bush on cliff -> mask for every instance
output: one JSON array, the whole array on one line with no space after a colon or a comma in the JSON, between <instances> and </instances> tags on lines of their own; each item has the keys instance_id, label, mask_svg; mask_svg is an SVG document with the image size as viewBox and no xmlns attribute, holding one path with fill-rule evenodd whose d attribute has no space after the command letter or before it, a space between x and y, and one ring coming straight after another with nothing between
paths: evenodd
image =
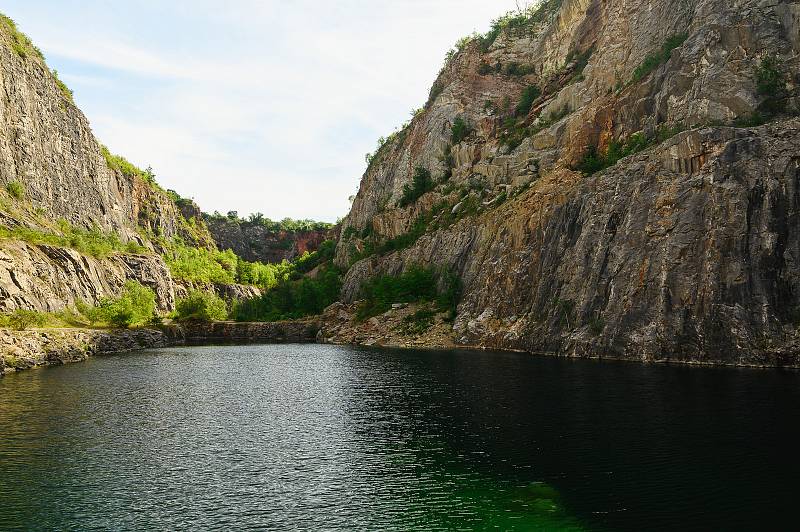
<instances>
[{"instance_id":1,"label":"bush on cliff","mask_svg":"<svg viewBox=\"0 0 800 532\"><path fill-rule=\"evenodd\" d=\"M451 128L451 141L453 145L457 144L464 140L471 133L471 129L467 123L463 118L459 117L455 119L455 120Z\"/></svg>"},{"instance_id":2,"label":"bush on cliff","mask_svg":"<svg viewBox=\"0 0 800 532\"><path fill-rule=\"evenodd\" d=\"M416 167L415 171L412 177L412 183L404 185L403 194L399 203L400 207L405 207L413 203L423 195L434 188L434 183L431 177L430 171L423 167Z\"/></svg>"},{"instance_id":3,"label":"bush on cliff","mask_svg":"<svg viewBox=\"0 0 800 532\"><path fill-rule=\"evenodd\" d=\"M452 318L461 295L461 285L460 278L449 270L439 271L435 268L426 268L419 266L412 266L402 274L394 276L390 275L383 275L368 280L363 283L361 290L362 301L359 307L357 317L361 320L384 313L391 308L392 303L408 303L422 301L436 302L439 311L450 311Z\"/></svg>"},{"instance_id":4,"label":"bush on cliff","mask_svg":"<svg viewBox=\"0 0 800 532\"><path fill-rule=\"evenodd\" d=\"M637 83L643 79L660 65L670 59L672 51L682 45L687 40L688 34L676 34L667 39L667 40L657 52L647 56L641 64L633 72L631 83Z\"/></svg>"},{"instance_id":5,"label":"bush on cliff","mask_svg":"<svg viewBox=\"0 0 800 532\"><path fill-rule=\"evenodd\" d=\"M94 307L84 304L78 304L78 310L93 324L106 324L121 327L128 327L145 325L151 321L155 315L156 304L153 290L135 281L126 281L121 294L116 297L108 297L101 299L98 305Z\"/></svg>"},{"instance_id":6,"label":"bush on cliff","mask_svg":"<svg viewBox=\"0 0 800 532\"><path fill-rule=\"evenodd\" d=\"M221 321L228 318L228 310L225 301L212 292L199 290L193 290L188 294L186 298L179 300L176 306L175 319L182 321L200 321L204 322L217 321Z\"/></svg>"},{"instance_id":7,"label":"bush on cliff","mask_svg":"<svg viewBox=\"0 0 800 532\"><path fill-rule=\"evenodd\" d=\"M10 196L20 201L25 195L25 190L23 185L18 181L10 181L6 186L6 190Z\"/></svg>"}]
</instances>

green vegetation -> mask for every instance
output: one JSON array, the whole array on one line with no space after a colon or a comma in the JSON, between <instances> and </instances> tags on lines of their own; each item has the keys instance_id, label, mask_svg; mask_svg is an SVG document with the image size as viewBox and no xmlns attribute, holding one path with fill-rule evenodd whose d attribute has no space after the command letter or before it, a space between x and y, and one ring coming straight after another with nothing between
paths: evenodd
<instances>
[{"instance_id":1,"label":"green vegetation","mask_svg":"<svg viewBox=\"0 0 800 532\"><path fill-rule=\"evenodd\" d=\"M60 220L58 224L59 232L36 229L21 226L17 226L12 228L0 227L0 238L7 238L21 240L34 245L48 245L73 249L85 255L97 257L104 257L114 253L142 253L145 249L134 241L123 244L116 233L106 233L95 227L88 230L76 228L65 220Z\"/></svg>"},{"instance_id":2,"label":"green vegetation","mask_svg":"<svg viewBox=\"0 0 800 532\"><path fill-rule=\"evenodd\" d=\"M684 33L671 36L662 46L659 51L647 56L643 62L635 69L632 78L631 83L638 83L659 66L667 61L670 57L673 50L681 46L686 40L688 35Z\"/></svg>"},{"instance_id":3,"label":"green vegetation","mask_svg":"<svg viewBox=\"0 0 800 532\"><path fill-rule=\"evenodd\" d=\"M112 154L106 146L101 145L101 152L109 168L113 170L121 173L128 178L139 177L151 184L155 185L155 177L151 168L147 168L146 170L142 170L121 156Z\"/></svg>"},{"instance_id":4,"label":"green vegetation","mask_svg":"<svg viewBox=\"0 0 800 532\"><path fill-rule=\"evenodd\" d=\"M491 29L485 34L476 38L482 52L488 52L491 47L503 31L518 35L524 32L532 30L536 24L542 22L558 10L563 0L545 0L533 6L513 12L510 12L505 15L500 17L492 22Z\"/></svg>"},{"instance_id":5,"label":"green vegetation","mask_svg":"<svg viewBox=\"0 0 800 532\"><path fill-rule=\"evenodd\" d=\"M436 310L429 308L423 308L410 315L403 318L402 329L405 334L414 335L424 334L433 324L436 314Z\"/></svg>"},{"instance_id":6,"label":"green vegetation","mask_svg":"<svg viewBox=\"0 0 800 532\"><path fill-rule=\"evenodd\" d=\"M186 298L179 300L176 306L175 319L182 321L199 321L203 322L220 321L227 319L228 315L228 310L225 301L212 292L201 290L194 290L188 293Z\"/></svg>"},{"instance_id":7,"label":"green vegetation","mask_svg":"<svg viewBox=\"0 0 800 532\"><path fill-rule=\"evenodd\" d=\"M25 189L23 185L18 181L14 180L9 182L6 186L6 190L10 196L18 200L22 200L25 195Z\"/></svg>"},{"instance_id":8,"label":"green vegetation","mask_svg":"<svg viewBox=\"0 0 800 532\"><path fill-rule=\"evenodd\" d=\"M330 260L335 252L335 242L330 240L324 242L316 252L312 253L307 252L293 263L286 261L276 264L246 261L240 258L231 250L221 251L189 246L177 238L171 241L162 241L163 254L173 278L203 285L216 284L231 284L236 283L256 286L268 290L294 275L308 272L326 261Z\"/></svg>"},{"instance_id":9,"label":"green vegetation","mask_svg":"<svg viewBox=\"0 0 800 532\"><path fill-rule=\"evenodd\" d=\"M410 186L406 184L403 189L403 194L399 203L400 207L405 207L415 202L424 194L432 190L435 185L431 177L430 171L423 167L416 167L415 171L412 177L412 182Z\"/></svg>"},{"instance_id":10,"label":"green vegetation","mask_svg":"<svg viewBox=\"0 0 800 532\"><path fill-rule=\"evenodd\" d=\"M575 60L575 64L573 71L572 78L570 79L570 83L581 81L584 79L583 72L595 50L593 46L585 51L581 53L574 51L569 54L567 58L567 64Z\"/></svg>"},{"instance_id":11,"label":"green vegetation","mask_svg":"<svg viewBox=\"0 0 800 532\"><path fill-rule=\"evenodd\" d=\"M258 298L235 302L230 316L237 321L277 321L287 319L296 319L306 316L319 314L328 306L338 300L342 279L342 272L336 268L330 266L321 271L314 279L306 277L299 279L281 281L274 288Z\"/></svg>"},{"instance_id":12,"label":"green vegetation","mask_svg":"<svg viewBox=\"0 0 800 532\"><path fill-rule=\"evenodd\" d=\"M0 326L5 327L9 327L16 330L24 330L33 327L40 327L44 326L47 320L47 315L36 311L24 309L17 309L10 314L0 316Z\"/></svg>"},{"instance_id":13,"label":"green vegetation","mask_svg":"<svg viewBox=\"0 0 800 532\"><path fill-rule=\"evenodd\" d=\"M615 140L610 143L608 148L604 154L600 154L595 146L590 146L577 168L586 175L591 175L614 165L623 158L641 151L653 144L653 139L650 139L639 133L633 135L624 141Z\"/></svg>"},{"instance_id":14,"label":"green vegetation","mask_svg":"<svg viewBox=\"0 0 800 532\"><path fill-rule=\"evenodd\" d=\"M458 116L455 120L451 128L451 141L453 145L457 144L461 142L470 135L471 131L472 131L470 127L464 119Z\"/></svg>"},{"instance_id":15,"label":"green vegetation","mask_svg":"<svg viewBox=\"0 0 800 532\"><path fill-rule=\"evenodd\" d=\"M252 285L267 289L274 287L290 270L289 262L284 262L280 264L267 264L256 262L251 263L241 259L231 250L221 251L189 246L177 238L168 242L161 242L164 249L163 255L173 277L177 279L203 285L216 284L231 284L236 283Z\"/></svg>"},{"instance_id":16,"label":"green vegetation","mask_svg":"<svg viewBox=\"0 0 800 532\"><path fill-rule=\"evenodd\" d=\"M363 300L358 309L358 319L362 320L387 312L393 303L409 303L423 301L435 302L440 311L449 311L453 316L461 294L461 285L458 276L446 270L439 271L434 268L425 268L418 266L413 266L398 276L387 275L379 276L365 281L361 288L361 296Z\"/></svg>"},{"instance_id":17,"label":"green vegetation","mask_svg":"<svg viewBox=\"0 0 800 532\"><path fill-rule=\"evenodd\" d=\"M151 322L154 318L156 308L154 291L135 281L127 281L120 296L103 298L96 308L85 304L78 305L79 312L87 318L93 324L106 324L121 327L141 326Z\"/></svg>"},{"instance_id":18,"label":"green vegetation","mask_svg":"<svg viewBox=\"0 0 800 532\"><path fill-rule=\"evenodd\" d=\"M225 221L233 222L242 225L259 225L264 227L271 233L288 232L324 231L329 230L334 227L334 224L306 219L300 220L296 220L289 218L285 218L279 221L274 221L266 217L261 213L253 213L247 218L239 218L237 211L229 211L226 216L216 211L212 214L206 214L205 217L210 220Z\"/></svg>"},{"instance_id":19,"label":"green vegetation","mask_svg":"<svg viewBox=\"0 0 800 532\"><path fill-rule=\"evenodd\" d=\"M53 70L52 73L56 84L59 89L64 97L64 98L73 103L74 103L74 95L71 89L70 90L63 81L59 79L57 70Z\"/></svg>"},{"instance_id":20,"label":"green vegetation","mask_svg":"<svg viewBox=\"0 0 800 532\"><path fill-rule=\"evenodd\" d=\"M785 111L787 94L786 85L787 77L783 63L778 56L764 56L756 69L756 79L757 93L764 99L751 119L752 122L764 122L768 119Z\"/></svg>"},{"instance_id":21,"label":"green vegetation","mask_svg":"<svg viewBox=\"0 0 800 532\"><path fill-rule=\"evenodd\" d=\"M6 25L11 35L11 49L21 58L26 58L31 54L38 56L41 60L45 60L42 53L32 42L27 36L18 29L16 23L9 17L0 14L0 22Z\"/></svg>"},{"instance_id":22,"label":"green vegetation","mask_svg":"<svg viewBox=\"0 0 800 532\"><path fill-rule=\"evenodd\" d=\"M504 75L510 76L514 76L519 77L529 75L534 73L534 67L531 65L524 65L517 62L509 62L503 66L502 71Z\"/></svg>"},{"instance_id":23,"label":"green vegetation","mask_svg":"<svg viewBox=\"0 0 800 532\"><path fill-rule=\"evenodd\" d=\"M530 111L534 103L541 95L541 91L539 87L535 85L528 85L523 92L521 99L515 110L515 116L520 117L527 115Z\"/></svg>"}]
</instances>

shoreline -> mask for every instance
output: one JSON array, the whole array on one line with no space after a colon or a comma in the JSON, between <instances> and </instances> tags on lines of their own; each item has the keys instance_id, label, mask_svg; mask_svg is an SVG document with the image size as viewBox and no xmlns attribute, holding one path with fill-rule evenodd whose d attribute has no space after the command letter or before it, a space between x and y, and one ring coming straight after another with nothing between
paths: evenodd
<instances>
[{"instance_id":1,"label":"shoreline","mask_svg":"<svg viewBox=\"0 0 800 532\"><path fill-rule=\"evenodd\" d=\"M222 322L173 324L150 328L125 329L51 328L18 331L0 328L0 376L29 369L84 361L90 357L133 352L156 348L199 345L211 345L236 343L249 344L311 343L334 345L350 345L365 348L398 349L495 351L500 352L528 354L532 356L581 360L609 361L672 366L800 370L799 365L763 364L745 364L732 362L661 359L637 359L602 355L590 356L577 356L564 353L540 352L467 345L390 345L379 343L338 342L323 338L321 321L311 319L279 322Z\"/></svg>"}]
</instances>

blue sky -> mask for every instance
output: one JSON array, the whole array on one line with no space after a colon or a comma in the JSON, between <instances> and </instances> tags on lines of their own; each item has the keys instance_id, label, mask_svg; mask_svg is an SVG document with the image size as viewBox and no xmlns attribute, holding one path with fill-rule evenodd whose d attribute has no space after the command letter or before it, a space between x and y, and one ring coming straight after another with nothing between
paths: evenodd
<instances>
[{"instance_id":1,"label":"blue sky","mask_svg":"<svg viewBox=\"0 0 800 532\"><path fill-rule=\"evenodd\" d=\"M515 0L234 0L226 1L5 0L2 9L43 50L49 64L70 87L100 141L142 167L152 165L161 184L197 201L205 211L261 212L273 219L288 217L333 221L346 214L365 167L364 154L374 149L377 139L408 119L411 109L422 106L446 52L460 36L487 29L493 18L517 6Z\"/></svg>"}]
</instances>

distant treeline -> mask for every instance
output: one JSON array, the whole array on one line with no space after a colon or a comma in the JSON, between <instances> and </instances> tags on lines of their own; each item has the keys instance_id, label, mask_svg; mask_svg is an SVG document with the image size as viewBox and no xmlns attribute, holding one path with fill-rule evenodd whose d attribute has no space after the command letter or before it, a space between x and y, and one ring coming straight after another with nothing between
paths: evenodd
<instances>
[{"instance_id":1,"label":"distant treeline","mask_svg":"<svg viewBox=\"0 0 800 532\"><path fill-rule=\"evenodd\" d=\"M260 225L272 232L278 232L282 231L291 232L314 231L325 231L334 227L334 224L310 220L306 219L302 220L296 220L289 218L285 218L279 221L274 221L266 217L261 213L255 213L250 215L246 218L240 218L237 211L230 211L225 215L215 211L214 213L204 215L211 220L224 220L235 223L241 224Z\"/></svg>"}]
</instances>

